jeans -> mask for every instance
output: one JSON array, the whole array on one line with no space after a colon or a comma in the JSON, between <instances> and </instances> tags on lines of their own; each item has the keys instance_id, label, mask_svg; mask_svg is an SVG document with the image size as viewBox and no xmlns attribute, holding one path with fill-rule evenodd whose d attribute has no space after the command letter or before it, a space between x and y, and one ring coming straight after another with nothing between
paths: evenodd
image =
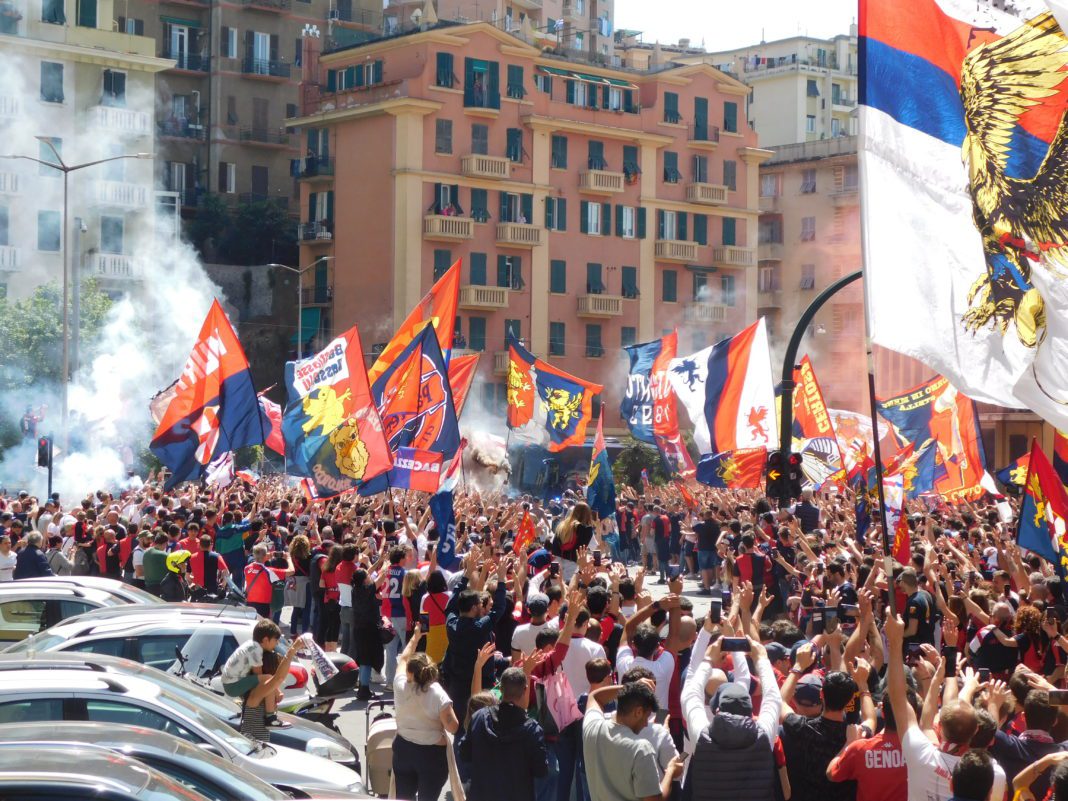
<instances>
[{"instance_id":1,"label":"jeans","mask_svg":"<svg viewBox=\"0 0 1068 801\"><path fill-rule=\"evenodd\" d=\"M556 750L558 743L547 743L548 771L545 776L535 780L535 801L556 801L559 766Z\"/></svg>"},{"instance_id":2,"label":"jeans","mask_svg":"<svg viewBox=\"0 0 1068 801\"><path fill-rule=\"evenodd\" d=\"M583 721L579 720L568 726L561 734L555 745L558 764L558 771L556 801L571 801L573 784L580 751Z\"/></svg>"},{"instance_id":3,"label":"jeans","mask_svg":"<svg viewBox=\"0 0 1068 801\"><path fill-rule=\"evenodd\" d=\"M350 606L343 606L339 608L340 620L339 651L345 654L351 656L353 621L353 608Z\"/></svg>"},{"instance_id":4,"label":"jeans","mask_svg":"<svg viewBox=\"0 0 1068 801\"><path fill-rule=\"evenodd\" d=\"M393 768L397 797L414 801L437 801L448 778L448 768L446 746L428 746L411 743L399 736L395 736L392 748Z\"/></svg>"},{"instance_id":5,"label":"jeans","mask_svg":"<svg viewBox=\"0 0 1068 801\"><path fill-rule=\"evenodd\" d=\"M372 672L372 667L369 665L359 665L359 679L358 683L360 687L369 687L371 682Z\"/></svg>"},{"instance_id":6,"label":"jeans","mask_svg":"<svg viewBox=\"0 0 1068 801\"><path fill-rule=\"evenodd\" d=\"M291 636L295 637L304 632L310 631L311 611L312 602L310 584L305 589L304 605L301 607L293 607L291 614L290 625Z\"/></svg>"},{"instance_id":7,"label":"jeans","mask_svg":"<svg viewBox=\"0 0 1068 801\"><path fill-rule=\"evenodd\" d=\"M406 617L391 617L390 619L393 625L396 635L392 641L385 646L385 677L387 685L391 687L395 677L399 655L406 645L405 641L407 621Z\"/></svg>"}]
</instances>

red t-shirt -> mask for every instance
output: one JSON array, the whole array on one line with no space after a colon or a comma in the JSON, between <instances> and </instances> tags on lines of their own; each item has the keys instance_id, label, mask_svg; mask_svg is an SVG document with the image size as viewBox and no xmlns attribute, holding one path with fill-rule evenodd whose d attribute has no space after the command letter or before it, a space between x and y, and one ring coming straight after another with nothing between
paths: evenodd
<instances>
[{"instance_id":1,"label":"red t-shirt","mask_svg":"<svg viewBox=\"0 0 1068 801\"><path fill-rule=\"evenodd\" d=\"M198 550L191 555L190 562L190 570L195 584L214 591L215 587L207 588L205 584L205 552ZM228 571L226 563L221 555L217 555L217 572Z\"/></svg>"},{"instance_id":2,"label":"red t-shirt","mask_svg":"<svg viewBox=\"0 0 1068 801\"><path fill-rule=\"evenodd\" d=\"M284 571L277 570L255 562L247 565L244 571L246 597L249 603L270 604L273 590L272 582L284 577ZM260 577L263 572L268 574Z\"/></svg>"},{"instance_id":3,"label":"red t-shirt","mask_svg":"<svg viewBox=\"0 0 1068 801\"><path fill-rule=\"evenodd\" d=\"M324 602L339 602L340 594L338 587L338 582L337 569L330 571L324 571L321 575L324 588Z\"/></svg>"},{"instance_id":4,"label":"red t-shirt","mask_svg":"<svg viewBox=\"0 0 1068 801\"><path fill-rule=\"evenodd\" d=\"M855 741L844 748L840 754L831 761L827 775L834 781L857 781L856 801L899 801L908 797L907 770L901 747L899 736L896 732L883 731L872 737Z\"/></svg>"},{"instance_id":5,"label":"red t-shirt","mask_svg":"<svg viewBox=\"0 0 1068 801\"><path fill-rule=\"evenodd\" d=\"M334 572L337 586L347 585L351 585L356 566L354 561L341 560L337 565Z\"/></svg>"}]
</instances>

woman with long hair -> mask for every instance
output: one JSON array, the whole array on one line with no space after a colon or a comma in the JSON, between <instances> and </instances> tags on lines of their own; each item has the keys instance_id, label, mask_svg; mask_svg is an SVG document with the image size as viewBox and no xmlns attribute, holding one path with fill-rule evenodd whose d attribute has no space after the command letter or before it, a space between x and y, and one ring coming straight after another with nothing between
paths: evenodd
<instances>
[{"instance_id":1,"label":"woman with long hair","mask_svg":"<svg viewBox=\"0 0 1068 801\"><path fill-rule=\"evenodd\" d=\"M380 632L381 618L380 601L377 588L367 569L360 567L354 571L352 599L353 607L352 656L359 666L360 672L357 699L367 701L375 697L370 688L370 684L373 671L381 671L385 662L385 655Z\"/></svg>"},{"instance_id":2,"label":"woman with long hair","mask_svg":"<svg viewBox=\"0 0 1068 801\"><path fill-rule=\"evenodd\" d=\"M593 512L585 502L577 502L555 528L555 535L550 547L550 552L560 560L563 582L568 583L577 569L577 555L580 548L588 547L594 536Z\"/></svg>"},{"instance_id":3,"label":"woman with long hair","mask_svg":"<svg viewBox=\"0 0 1068 801\"><path fill-rule=\"evenodd\" d=\"M445 611L451 599L451 594L448 590L446 578L439 570L434 570L427 576L427 588L420 605L420 616L425 615L429 625L426 642L426 653L436 664L443 660L448 641Z\"/></svg>"},{"instance_id":4,"label":"woman with long hair","mask_svg":"<svg viewBox=\"0 0 1068 801\"><path fill-rule=\"evenodd\" d=\"M1015 615L1013 629L1018 645L1018 652L1023 663L1027 668L1041 675L1045 675L1046 657L1050 640L1044 630L1044 619L1043 612L1033 605L1021 605Z\"/></svg>"},{"instance_id":5,"label":"woman with long hair","mask_svg":"<svg viewBox=\"0 0 1068 801\"><path fill-rule=\"evenodd\" d=\"M292 584L291 600L292 612L290 622L290 631L293 638L310 629L311 599L310 575L311 547L309 539L303 534L295 535L289 545L289 552L293 569L293 575L287 578L287 585Z\"/></svg>"},{"instance_id":6,"label":"woman with long hair","mask_svg":"<svg viewBox=\"0 0 1068 801\"><path fill-rule=\"evenodd\" d=\"M337 650L340 628L340 592L338 586L337 576L335 571L343 556L343 548L339 545L334 545L330 552L326 564L320 574L320 588L324 590L323 601L323 610L322 635L325 651L330 652Z\"/></svg>"}]
</instances>

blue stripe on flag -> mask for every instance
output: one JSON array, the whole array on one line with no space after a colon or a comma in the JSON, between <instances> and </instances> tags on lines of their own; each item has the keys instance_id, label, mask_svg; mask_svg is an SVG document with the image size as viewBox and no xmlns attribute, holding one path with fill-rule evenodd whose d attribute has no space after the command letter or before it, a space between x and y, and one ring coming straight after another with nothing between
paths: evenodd
<instances>
[{"instance_id":1,"label":"blue stripe on flag","mask_svg":"<svg viewBox=\"0 0 1068 801\"><path fill-rule=\"evenodd\" d=\"M710 447L710 453L716 454L723 450L716 439L716 421L721 397L719 393L725 386L729 371L729 358L731 339L727 339L719 343L713 348L708 360L708 373L704 386L706 395L704 408L705 412L705 419L709 429ZM709 393L710 388L716 388L716 394Z\"/></svg>"}]
</instances>

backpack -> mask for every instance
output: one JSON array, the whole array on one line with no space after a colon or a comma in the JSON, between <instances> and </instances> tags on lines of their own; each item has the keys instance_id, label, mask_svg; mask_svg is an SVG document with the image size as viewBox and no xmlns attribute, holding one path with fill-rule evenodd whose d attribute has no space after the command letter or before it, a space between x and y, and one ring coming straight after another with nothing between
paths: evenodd
<instances>
[{"instance_id":1,"label":"backpack","mask_svg":"<svg viewBox=\"0 0 1068 801\"><path fill-rule=\"evenodd\" d=\"M561 666L546 678L536 680L535 693L538 705L538 722L549 737L557 736L570 725L582 718L572 689Z\"/></svg>"}]
</instances>

